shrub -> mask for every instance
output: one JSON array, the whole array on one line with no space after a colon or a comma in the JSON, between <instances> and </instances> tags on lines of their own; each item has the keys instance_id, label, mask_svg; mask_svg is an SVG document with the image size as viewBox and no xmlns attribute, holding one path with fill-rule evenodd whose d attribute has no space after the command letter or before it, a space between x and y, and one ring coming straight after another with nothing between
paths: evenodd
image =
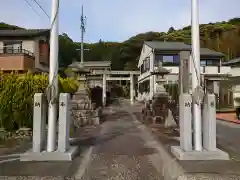
<instances>
[{"instance_id":1,"label":"shrub","mask_svg":"<svg viewBox=\"0 0 240 180\"><path fill-rule=\"evenodd\" d=\"M21 127L27 127L31 128L32 126L33 99L35 93L44 93L48 85L48 76L45 74L40 74L36 75L27 73L25 74L19 74L15 73L7 74L3 74L1 71L0 78L0 127L4 127L8 131L15 130ZM64 92L73 93L78 89L78 84L76 80L69 78L64 79L59 77L59 93Z\"/></svg>"}]
</instances>

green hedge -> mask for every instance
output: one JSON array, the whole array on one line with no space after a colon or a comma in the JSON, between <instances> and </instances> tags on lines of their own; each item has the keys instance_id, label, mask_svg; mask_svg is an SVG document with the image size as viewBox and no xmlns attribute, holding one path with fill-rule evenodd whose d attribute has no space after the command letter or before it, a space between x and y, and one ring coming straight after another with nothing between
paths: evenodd
<instances>
[{"instance_id":1,"label":"green hedge","mask_svg":"<svg viewBox=\"0 0 240 180\"><path fill-rule=\"evenodd\" d=\"M35 93L41 93L45 92L46 88L48 85L48 76L45 74L38 74L36 75L28 73L24 74L10 73L12 74L4 74L0 71L0 128L4 128L9 131L19 129L17 128L25 127L32 128L33 98ZM76 80L69 78L64 78L59 77L59 93L64 92L72 93L76 92L78 87L78 83Z\"/></svg>"}]
</instances>

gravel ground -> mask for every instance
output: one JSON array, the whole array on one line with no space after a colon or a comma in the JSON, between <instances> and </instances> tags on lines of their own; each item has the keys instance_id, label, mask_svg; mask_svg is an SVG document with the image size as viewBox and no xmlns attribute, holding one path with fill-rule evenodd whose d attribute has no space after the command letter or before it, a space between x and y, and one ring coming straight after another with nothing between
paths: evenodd
<instances>
[{"instance_id":1,"label":"gravel ground","mask_svg":"<svg viewBox=\"0 0 240 180\"><path fill-rule=\"evenodd\" d=\"M112 112L116 112L108 116L100 135L97 141L98 145L94 148L90 163L83 176L82 180L100 180L111 179L122 180L120 179L129 180L158 180L162 179L162 178L157 171L149 159L148 156L157 152L155 151L157 150L149 148L145 146L145 142L140 137L141 133L133 123L131 116L125 111L120 110L118 106L112 107Z\"/></svg>"}]
</instances>

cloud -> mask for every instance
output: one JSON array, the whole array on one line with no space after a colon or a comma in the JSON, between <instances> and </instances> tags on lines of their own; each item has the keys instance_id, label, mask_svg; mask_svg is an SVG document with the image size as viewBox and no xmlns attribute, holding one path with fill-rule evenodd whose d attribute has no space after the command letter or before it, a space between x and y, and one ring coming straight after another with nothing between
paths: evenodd
<instances>
[{"instance_id":1,"label":"cloud","mask_svg":"<svg viewBox=\"0 0 240 180\"><path fill-rule=\"evenodd\" d=\"M172 25L176 30L190 24L191 6L191 0L113 0L60 0L60 32L65 32L76 41L80 41L80 25L81 5L84 4L84 10L87 17L87 30L85 40L90 42L94 42L100 39L112 41L122 41L136 34L151 31L167 31ZM9 0L1 2L0 11L1 12L0 21L21 26L28 28L46 28L50 27L50 21L32 0L28 0L40 15L37 15L31 7L27 4L25 0ZM239 16L239 12L238 8L240 5L240 0L199 0L200 4L200 22L204 23L220 21ZM51 0L42 0L38 1L50 15L51 4Z\"/></svg>"}]
</instances>

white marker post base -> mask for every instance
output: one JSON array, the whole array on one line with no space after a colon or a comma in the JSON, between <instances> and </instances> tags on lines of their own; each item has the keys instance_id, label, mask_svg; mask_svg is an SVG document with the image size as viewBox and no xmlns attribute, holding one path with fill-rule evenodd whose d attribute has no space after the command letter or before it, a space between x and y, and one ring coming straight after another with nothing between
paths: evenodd
<instances>
[{"instance_id":1,"label":"white marker post base","mask_svg":"<svg viewBox=\"0 0 240 180\"><path fill-rule=\"evenodd\" d=\"M190 110L187 105L186 102L188 102L189 97L188 95L182 96L180 94L180 106L183 108L180 108L180 141L181 147L179 146L172 146L171 149L172 154L178 159L181 160L229 160L229 155L225 152L221 150L216 148L216 115L215 100L215 96L212 94L206 94L205 96L204 107L204 111L203 122L204 126L203 137L203 145L204 149L201 151L197 151L191 150L191 142L190 144L191 136L190 131L191 127Z\"/></svg>"},{"instance_id":2,"label":"white marker post base","mask_svg":"<svg viewBox=\"0 0 240 180\"><path fill-rule=\"evenodd\" d=\"M43 151L39 153L35 153L30 150L22 155L21 154L20 161L72 161L75 156L76 155L78 151L78 147L71 147L67 150L69 151L63 152L57 151L51 152Z\"/></svg>"},{"instance_id":3,"label":"white marker post base","mask_svg":"<svg viewBox=\"0 0 240 180\"><path fill-rule=\"evenodd\" d=\"M208 151L203 149L203 151L183 151L180 146L172 146L171 149L172 154L180 160L229 160L229 158L228 154L223 151L219 150L221 149L217 149L214 151Z\"/></svg>"},{"instance_id":4,"label":"white marker post base","mask_svg":"<svg viewBox=\"0 0 240 180\"><path fill-rule=\"evenodd\" d=\"M20 156L20 161L72 161L74 157L78 152L78 146L74 147L69 145L69 137L71 121L69 103L69 95L65 93L61 94L60 93L59 114L59 131L58 144L58 148L56 151L52 152L47 152L46 149L42 151L42 147L36 147L35 143L33 143L33 148ZM34 128L35 127L33 135L33 139L37 140L42 143L42 138L39 137L44 137L43 133L45 132L42 130L43 125L40 126L41 123L37 122L38 121L42 121L40 122L45 123L44 116L45 118L44 113L46 113L46 111L42 111L43 103L43 101L42 94L36 94L34 100L34 105L35 103L34 110L33 123L39 125L37 129L35 124Z\"/></svg>"}]
</instances>

